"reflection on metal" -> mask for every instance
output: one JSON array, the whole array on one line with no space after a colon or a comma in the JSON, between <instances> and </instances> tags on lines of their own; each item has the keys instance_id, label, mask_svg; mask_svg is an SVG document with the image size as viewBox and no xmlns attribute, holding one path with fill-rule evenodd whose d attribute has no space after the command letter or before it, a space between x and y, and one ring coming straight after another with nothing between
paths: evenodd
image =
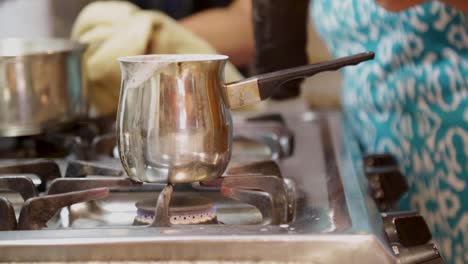
<instances>
[{"instance_id":1,"label":"reflection on metal","mask_svg":"<svg viewBox=\"0 0 468 264\"><path fill-rule=\"evenodd\" d=\"M329 216L334 219L333 223L338 227L346 227L351 225L351 220L349 216L345 194L337 162L337 158L334 144L331 133L330 124L326 115L319 116L318 122L320 123L321 133L321 141L323 148L324 157L326 169L329 201L332 209Z\"/></svg>"},{"instance_id":2,"label":"reflection on metal","mask_svg":"<svg viewBox=\"0 0 468 264\"><path fill-rule=\"evenodd\" d=\"M284 185L286 193L287 201L288 201L287 208L288 215L287 216L287 222L292 222L295 220L298 204L298 200L300 200L302 194L297 187L295 182L289 178L285 178L284 181Z\"/></svg>"}]
</instances>

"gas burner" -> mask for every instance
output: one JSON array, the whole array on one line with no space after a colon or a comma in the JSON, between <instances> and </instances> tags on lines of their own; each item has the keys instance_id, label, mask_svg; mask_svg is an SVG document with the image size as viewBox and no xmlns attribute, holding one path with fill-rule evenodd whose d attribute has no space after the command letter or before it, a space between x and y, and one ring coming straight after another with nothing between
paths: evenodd
<instances>
[{"instance_id":1,"label":"gas burner","mask_svg":"<svg viewBox=\"0 0 468 264\"><path fill-rule=\"evenodd\" d=\"M170 224L175 225L209 224L214 224L218 223L216 217L216 212L214 204L209 198L198 195L186 194L183 195L177 194L171 198L169 209L169 216ZM135 225L148 225L153 223L157 199L146 199L136 203L137 211L137 215L134 222Z\"/></svg>"}]
</instances>

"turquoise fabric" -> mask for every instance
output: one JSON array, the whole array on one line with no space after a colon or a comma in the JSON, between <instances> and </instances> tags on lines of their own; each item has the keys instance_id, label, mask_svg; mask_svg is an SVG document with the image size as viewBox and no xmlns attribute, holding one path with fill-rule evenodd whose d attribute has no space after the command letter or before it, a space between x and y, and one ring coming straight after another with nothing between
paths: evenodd
<instances>
[{"instance_id":1,"label":"turquoise fabric","mask_svg":"<svg viewBox=\"0 0 468 264\"><path fill-rule=\"evenodd\" d=\"M377 54L375 60L343 70L344 82L343 99L344 111L351 122L365 152L391 152L397 156L410 185L409 195L402 203L402 207L417 209L422 213L433 233L435 239L448 262L457 264L468 263L468 15L438 1L429 1L422 5L397 13L388 12L371 0L314 0L311 15L316 26L334 56L343 56L364 51L373 51Z\"/></svg>"}]
</instances>

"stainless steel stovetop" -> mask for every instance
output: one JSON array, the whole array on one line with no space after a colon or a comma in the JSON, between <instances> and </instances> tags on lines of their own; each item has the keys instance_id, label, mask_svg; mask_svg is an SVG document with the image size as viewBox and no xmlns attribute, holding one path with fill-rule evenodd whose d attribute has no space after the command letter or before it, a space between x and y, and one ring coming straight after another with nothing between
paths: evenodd
<instances>
[{"instance_id":1,"label":"stainless steel stovetop","mask_svg":"<svg viewBox=\"0 0 468 264\"><path fill-rule=\"evenodd\" d=\"M31 172L31 167L39 166L35 160L4 160L0 162L0 189L10 189L0 194L10 202L18 219L15 230L0 231L0 260L25 262L118 261L253 261L328 263L443 263L430 239L424 220L416 214L396 212L382 213L382 210L390 211L397 198L405 191L405 184L398 180L400 176L391 156L383 154L363 156L339 113L290 112L283 114L288 129L294 133L294 141L278 125L272 125L274 134L267 122L248 133L237 131L239 136L234 147L233 162L222 181L175 186L172 197L190 197L194 200L211 201L211 209L216 211L216 220L203 224L178 225L168 222L168 212L163 204L168 203L165 186L154 184L134 184L124 177L119 160L109 157L87 162L62 159L38 162L48 164L40 173ZM134 225L137 209L136 202L153 198L155 204L159 196L159 201L152 219L146 224ZM18 177L39 174L34 177L39 193ZM4 167L19 162L26 165L27 169L12 171ZM251 139L254 133L263 135L263 144ZM242 128L244 117L235 117L235 125ZM8 217L0 205L0 222ZM194 215L192 208L182 216ZM51 176L51 171L58 171L58 176Z\"/></svg>"}]
</instances>

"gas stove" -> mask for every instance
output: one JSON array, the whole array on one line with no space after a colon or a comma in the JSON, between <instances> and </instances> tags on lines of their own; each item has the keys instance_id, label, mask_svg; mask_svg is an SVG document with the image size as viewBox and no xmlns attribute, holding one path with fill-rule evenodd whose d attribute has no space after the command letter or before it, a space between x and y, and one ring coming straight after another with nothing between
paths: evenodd
<instances>
[{"instance_id":1,"label":"gas stove","mask_svg":"<svg viewBox=\"0 0 468 264\"><path fill-rule=\"evenodd\" d=\"M235 138L232 161L222 178L200 183L173 185L134 183L126 177L116 154L112 123L83 134L78 131L89 131L90 124L105 124L101 121L85 121L84 129L65 133L61 131L40 136L40 142L45 141L53 145L62 145L66 150L61 157L38 151L38 140L33 138L26 152L33 155L0 161L0 260L25 262L114 261L253 261L339 263L444 263L431 241L431 235L422 217L413 212L399 212L394 210L396 202L408 189L393 156L383 153L364 156L340 113L289 111L280 115L272 113L259 116L241 114L234 116Z\"/></svg>"}]
</instances>

